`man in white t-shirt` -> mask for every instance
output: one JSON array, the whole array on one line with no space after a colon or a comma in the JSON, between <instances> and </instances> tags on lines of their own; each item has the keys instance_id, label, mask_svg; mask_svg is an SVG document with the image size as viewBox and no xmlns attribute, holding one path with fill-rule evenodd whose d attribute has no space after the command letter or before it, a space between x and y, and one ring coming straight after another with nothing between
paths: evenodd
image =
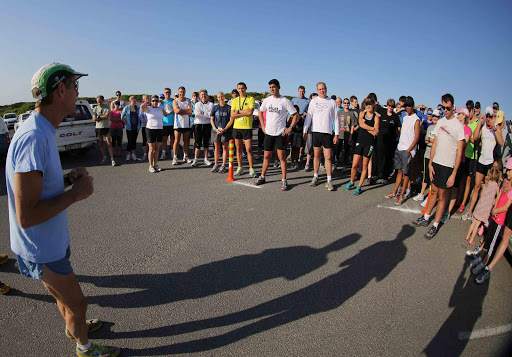
<instances>
[{"instance_id":1,"label":"man in white t-shirt","mask_svg":"<svg viewBox=\"0 0 512 357\"><path fill-rule=\"evenodd\" d=\"M411 162L415 155L417 146L420 136L420 119L417 115L414 109L414 101L412 97L409 96L404 99L404 104L406 115L404 116L400 134L400 138L394 157L394 168L397 172L395 187L393 192L385 196L387 198L392 198L396 197L396 204L400 205L405 201L406 191L408 187L410 177L409 174ZM398 189L402 180L403 175L403 180L402 195L397 195Z\"/></svg>"},{"instance_id":2,"label":"man in white t-shirt","mask_svg":"<svg viewBox=\"0 0 512 357\"><path fill-rule=\"evenodd\" d=\"M318 185L318 174L322 150L325 158L325 165L327 176L327 181L326 186L330 192L333 190L332 179L332 154L331 156L333 146L337 144L339 133L339 122L337 119L337 106L335 100L327 96L326 84L320 81L317 85L318 96L311 100L308 109L303 131L304 138L306 140L309 128L311 125L314 156L314 176L309 186L314 187ZM331 134L334 127L334 136Z\"/></svg>"},{"instance_id":3,"label":"man in white t-shirt","mask_svg":"<svg viewBox=\"0 0 512 357\"><path fill-rule=\"evenodd\" d=\"M259 108L258 115L262 129L265 134L264 143L264 157L261 176L254 184L261 185L266 182L265 175L272 157L274 149L277 151L277 155L281 163L282 179L281 191L287 190L287 186L286 175L287 171L286 154L286 136L291 132L297 121L298 117L298 113L290 101L286 98L280 95L280 85L278 79L272 79L269 83L270 92L272 96L265 98ZM290 127L286 129L287 114L293 116ZM263 114L266 110L266 121L264 121Z\"/></svg>"},{"instance_id":4,"label":"man in white t-shirt","mask_svg":"<svg viewBox=\"0 0 512 357\"><path fill-rule=\"evenodd\" d=\"M485 120L481 119L474 131L473 137L476 142L480 137L482 143L480 156L477 162L474 187L472 193L470 206L468 212L461 218L465 220L472 218L473 211L479 196L479 192L484 178L492 166L494 161L493 153L497 142L501 146L503 146L504 142L502 131L499 126L495 124L495 115L492 107L488 106L486 109Z\"/></svg>"},{"instance_id":5,"label":"man in white t-shirt","mask_svg":"<svg viewBox=\"0 0 512 357\"><path fill-rule=\"evenodd\" d=\"M432 181L431 190L431 194L425 215L417 219L413 224L417 226L428 226L431 219L431 214L437 200L438 200L434 222L432 226L425 235L425 239L431 239L437 234L440 222L445 209L445 202L446 190L453 186L460 163L462 158L465 138L463 124L454 116L454 100L452 94L446 94L442 96L442 104L445 116L439 120L433 132L435 136L432 146L429 167L429 173Z\"/></svg>"}]
</instances>

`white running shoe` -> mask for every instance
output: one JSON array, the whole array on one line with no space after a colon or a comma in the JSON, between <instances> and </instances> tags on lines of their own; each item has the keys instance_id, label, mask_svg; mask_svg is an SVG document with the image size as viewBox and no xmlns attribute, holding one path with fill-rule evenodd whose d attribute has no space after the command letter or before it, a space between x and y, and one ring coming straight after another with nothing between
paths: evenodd
<instances>
[{"instance_id":1,"label":"white running shoe","mask_svg":"<svg viewBox=\"0 0 512 357\"><path fill-rule=\"evenodd\" d=\"M126 161L130 161L131 159L130 155L128 154L126 157Z\"/></svg>"},{"instance_id":2,"label":"white running shoe","mask_svg":"<svg viewBox=\"0 0 512 357\"><path fill-rule=\"evenodd\" d=\"M177 165L178 162L176 161L178 161L177 157L174 157L172 163L172 165Z\"/></svg>"},{"instance_id":3,"label":"white running shoe","mask_svg":"<svg viewBox=\"0 0 512 357\"><path fill-rule=\"evenodd\" d=\"M198 163L197 159L194 159L191 164L192 167L196 167L198 164Z\"/></svg>"},{"instance_id":4,"label":"white running shoe","mask_svg":"<svg viewBox=\"0 0 512 357\"><path fill-rule=\"evenodd\" d=\"M423 194L419 193L412 199L415 201L419 202L423 202L425 198Z\"/></svg>"},{"instance_id":5,"label":"white running shoe","mask_svg":"<svg viewBox=\"0 0 512 357\"><path fill-rule=\"evenodd\" d=\"M207 166L211 166L212 164L208 159L204 159L204 164Z\"/></svg>"}]
</instances>

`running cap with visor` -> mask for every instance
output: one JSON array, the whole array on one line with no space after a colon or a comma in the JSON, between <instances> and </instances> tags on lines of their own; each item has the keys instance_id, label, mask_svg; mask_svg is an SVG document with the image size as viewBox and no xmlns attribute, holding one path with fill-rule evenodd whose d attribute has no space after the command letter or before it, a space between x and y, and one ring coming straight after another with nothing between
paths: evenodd
<instances>
[{"instance_id":1,"label":"running cap with visor","mask_svg":"<svg viewBox=\"0 0 512 357\"><path fill-rule=\"evenodd\" d=\"M405 97L405 98L403 102L405 104L402 106L406 107L409 106L414 108L414 99L412 97L409 96Z\"/></svg>"},{"instance_id":2,"label":"running cap with visor","mask_svg":"<svg viewBox=\"0 0 512 357\"><path fill-rule=\"evenodd\" d=\"M438 118L442 117L442 112L439 110L437 109L433 111L433 116L440 117Z\"/></svg>"},{"instance_id":3,"label":"running cap with visor","mask_svg":"<svg viewBox=\"0 0 512 357\"><path fill-rule=\"evenodd\" d=\"M40 100L49 95L52 91L56 89L59 83L74 75L79 77L77 79L83 76L88 76L88 74L77 72L67 65L58 63L56 62L52 62L40 68L33 76L31 82L31 89L39 89L40 93L35 99L39 99Z\"/></svg>"},{"instance_id":4,"label":"running cap with visor","mask_svg":"<svg viewBox=\"0 0 512 357\"><path fill-rule=\"evenodd\" d=\"M494 112L492 107L491 106L487 106L485 110L486 117L487 115L489 116L494 117Z\"/></svg>"}]
</instances>

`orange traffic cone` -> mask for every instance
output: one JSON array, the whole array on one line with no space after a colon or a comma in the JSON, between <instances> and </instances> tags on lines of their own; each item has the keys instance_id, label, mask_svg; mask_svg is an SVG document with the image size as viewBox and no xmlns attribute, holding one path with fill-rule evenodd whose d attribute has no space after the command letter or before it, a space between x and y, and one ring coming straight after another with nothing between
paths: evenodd
<instances>
[{"instance_id":1,"label":"orange traffic cone","mask_svg":"<svg viewBox=\"0 0 512 357\"><path fill-rule=\"evenodd\" d=\"M231 181L229 182L237 181L234 179L233 172L233 165L234 147L234 140L230 140L229 145L229 171L228 178L224 179L227 181Z\"/></svg>"}]
</instances>

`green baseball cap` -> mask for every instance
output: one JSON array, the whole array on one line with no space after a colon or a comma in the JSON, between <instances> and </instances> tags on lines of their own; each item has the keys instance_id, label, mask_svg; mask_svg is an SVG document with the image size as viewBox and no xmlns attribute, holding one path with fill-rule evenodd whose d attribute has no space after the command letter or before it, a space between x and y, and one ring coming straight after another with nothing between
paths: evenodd
<instances>
[{"instance_id":1,"label":"green baseball cap","mask_svg":"<svg viewBox=\"0 0 512 357\"><path fill-rule=\"evenodd\" d=\"M56 62L52 62L40 68L33 76L31 82L31 89L39 89L41 93L34 99L42 99L50 94L57 86L61 82L73 75L80 77L89 75L88 74L82 73L77 72L67 65L61 64Z\"/></svg>"}]
</instances>

